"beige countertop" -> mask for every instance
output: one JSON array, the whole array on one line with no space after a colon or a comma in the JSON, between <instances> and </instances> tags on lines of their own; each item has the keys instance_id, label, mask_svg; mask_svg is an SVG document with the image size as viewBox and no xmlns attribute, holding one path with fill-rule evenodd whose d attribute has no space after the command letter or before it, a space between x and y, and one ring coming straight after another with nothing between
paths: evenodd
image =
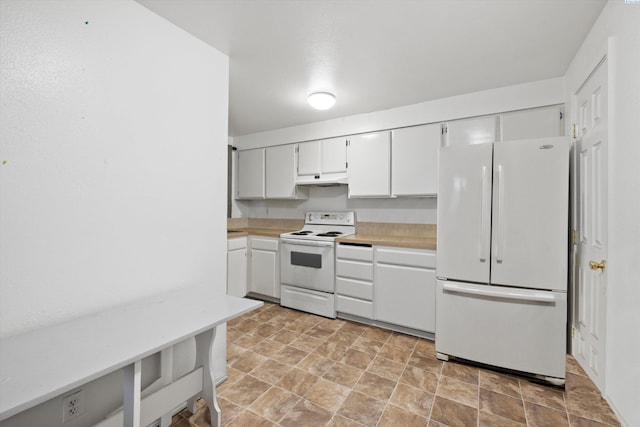
<instances>
[{"instance_id":1,"label":"beige countertop","mask_svg":"<svg viewBox=\"0 0 640 427\"><path fill-rule=\"evenodd\" d=\"M281 234L298 230L296 229L291 229L269 228L258 228L249 227L243 228L232 229L232 231L227 230L227 237L230 238L251 235L269 237L280 237Z\"/></svg>"},{"instance_id":2,"label":"beige countertop","mask_svg":"<svg viewBox=\"0 0 640 427\"><path fill-rule=\"evenodd\" d=\"M394 223L361 222L357 224L358 234L336 239L341 242L389 246L436 250L436 224L416 224ZM278 238L283 233L299 230L304 224L304 220L257 218L228 219L228 228L227 237L231 238L252 235Z\"/></svg>"},{"instance_id":3,"label":"beige countertop","mask_svg":"<svg viewBox=\"0 0 640 427\"><path fill-rule=\"evenodd\" d=\"M363 234L358 233L350 236L343 237L336 239L337 242L352 243L367 244L385 246L403 247L421 249L428 249L435 250L437 245L436 238L432 237L397 236L391 235L385 235Z\"/></svg>"}]
</instances>

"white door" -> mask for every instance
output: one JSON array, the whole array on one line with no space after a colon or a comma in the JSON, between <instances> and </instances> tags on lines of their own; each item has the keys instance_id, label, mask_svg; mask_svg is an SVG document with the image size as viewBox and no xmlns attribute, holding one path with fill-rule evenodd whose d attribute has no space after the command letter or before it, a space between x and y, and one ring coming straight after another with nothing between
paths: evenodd
<instances>
[{"instance_id":1,"label":"white door","mask_svg":"<svg viewBox=\"0 0 640 427\"><path fill-rule=\"evenodd\" d=\"M440 145L442 127L438 124L396 129L392 131L391 178L392 196L415 196L436 195L437 191L438 150Z\"/></svg>"},{"instance_id":2,"label":"white door","mask_svg":"<svg viewBox=\"0 0 640 427\"><path fill-rule=\"evenodd\" d=\"M500 115L500 122L501 140L504 141L520 139L551 137L562 135L562 117L563 119L562 106L555 106L529 109L506 113Z\"/></svg>"},{"instance_id":3,"label":"white door","mask_svg":"<svg viewBox=\"0 0 640 427\"><path fill-rule=\"evenodd\" d=\"M443 145L452 147L466 145L493 142L497 140L497 116L490 116L488 117L483 117L468 119L457 120L446 123L445 127L446 131Z\"/></svg>"},{"instance_id":4,"label":"white door","mask_svg":"<svg viewBox=\"0 0 640 427\"><path fill-rule=\"evenodd\" d=\"M323 174L330 173L345 173L347 170L346 138L342 137L325 140L321 141L321 170Z\"/></svg>"},{"instance_id":5,"label":"white door","mask_svg":"<svg viewBox=\"0 0 640 427\"><path fill-rule=\"evenodd\" d=\"M603 61L575 95L578 116L577 131L578 140L577 145L578 160L576 165L578 178L577 202L578 220L577 271L574 307L574 327L572 343L572 352L580 364L600 389L604 390L605 378L605 352L607 273L605 264L607 257L607 136L608 121L607 112L607 62Z\"/></svg>"},{"instance_id":6,"label":"white door","mask_svg":"<svg viewBox=\"0 0 640 427\"><path fill-rule=\"evenodd\" d=\"M310 175L320 175L320 141L311 141L298 144L298 164L297 173L299 176Z\"/></svg>"},{"instance_id":7,"label":"white door","mask_svg":"<svg viewBox=\"0 0 640 427\"><path fill-rule=\"evenodd\" d=\"M295 145L291 144L266 148L265 184L266 192L266 198L295 198L296 158Z\"/></svg>"},{"instance_id":8,"label":"white door","mask_svg":"<svg viewBox=\"0 0 640 427\"><path fill-rule=\"evenodd\" d=\"M245 247L228 251L227 266L227 294L239 297L244 297L247 293L247 254L246 243ZM242 239L246 241L246 237Z\"/></svg>"},{"instance_id":9,"label":"white door","mask_svg":"<svg viewBox=\"0 0 640 427\"><path fill-rule=\"evenodd\" d=\"M489 283L491 219L491 188L493 143L448 147L441 147L439 155L438 193L437 221L438 227L438 254L436 263L437 277L483 283Z\"/></svg>"},{"instance_id":10,"label":"white door","mask_svg":"<svg viewBox=\"0 0 640 427\"><path fill-rule=\"evenodd\" d=\"M348 193L349 197L390 197L390 131L380 132L354 136L350 137L349 150Z\"/></svg>"},{"instance_id":11,"label":"white door","mask_svg":"<svg viewBox=\"0 0 640 427\"><path fill-rule=\"evenodd\" d=\"M237 187L238 189L237 198L255 198L259 199L265 197L265 148L238 151L238 168Z\"/></svg>"},{"instance_id":12,"label":"white door","mask_svg":"<svg viewBox=\"0 0 640 427\"><path fill-rule=\"evenodd\" d=\"M567 260L569 220L569 165L570 137L556 137L500 142L494 143L493 177L491 284L561 291L567 290L568 264Z\"/></svg>"}]
</instances>

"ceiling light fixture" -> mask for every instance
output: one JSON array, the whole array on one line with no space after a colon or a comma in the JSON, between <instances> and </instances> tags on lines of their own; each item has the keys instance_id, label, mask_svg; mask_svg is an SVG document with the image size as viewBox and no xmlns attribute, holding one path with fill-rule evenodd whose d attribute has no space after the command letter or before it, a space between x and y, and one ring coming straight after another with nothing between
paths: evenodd
<instances>
[{"instance_id":1,"label":"ceiling light fixture","mask_svg":"<svg viewBox=\"0 0 640 427\"><path fill-rule=\"evenodd\" d=\"M332 108L336 101L336 97L332 94L327 92L316 92L308 95L308 101L311 106L316 109L321 110L326 110Z\"/></svg>"}]
</instances>

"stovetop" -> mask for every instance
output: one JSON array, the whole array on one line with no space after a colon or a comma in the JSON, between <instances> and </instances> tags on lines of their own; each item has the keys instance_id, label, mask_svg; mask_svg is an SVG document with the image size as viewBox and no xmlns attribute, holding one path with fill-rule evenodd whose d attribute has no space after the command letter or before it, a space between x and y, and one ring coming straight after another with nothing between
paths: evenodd
<instances>
[{"instance_id":1,"label":"stovetop","mask_svg":"<svg viewBox=\"0 0 640 427\"><path fill-rule=\"evenodd\" d=\"M308 212L305 216L305 224L301 230L289 233L281 234L281 237L290 239L332 241L339 237L351 235L355 233L355 212Z\"/></svg>"}]
</instances>

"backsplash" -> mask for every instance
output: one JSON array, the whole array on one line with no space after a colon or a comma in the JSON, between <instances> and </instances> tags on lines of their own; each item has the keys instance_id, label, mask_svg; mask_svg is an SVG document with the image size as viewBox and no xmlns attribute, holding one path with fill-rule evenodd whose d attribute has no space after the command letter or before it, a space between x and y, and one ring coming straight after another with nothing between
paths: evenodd
<instances>
[{"instance_id":1,"label":"backsplash","mask_svg":"<svg viewBox=\"0 0 640 427\"><path fill-rule=\"evenodd\" d=\"M356 211L356 222L404 223L413 224L435 224L437 216L437 198L359 198L349 199L347 195L347 186L342 185L331 187L309 187L309 198L302 200L234 200L234 207L233 216L238 216L252 218L285 218L298 219L303 218L305 213L311 211Z\"/></svg>"},{"instance_id":2,"label":"backsplash","mask_svg":"<svg viewBox=\"0 0 640 427\"><path fill-rule=\"evenodd\" d=\"M377 235L384 235L410 237L421 237L436 238L437 230L436 224L423 224L403 223L357 222L356 229L358 234Z\"/></svg>"}]
</instances>

